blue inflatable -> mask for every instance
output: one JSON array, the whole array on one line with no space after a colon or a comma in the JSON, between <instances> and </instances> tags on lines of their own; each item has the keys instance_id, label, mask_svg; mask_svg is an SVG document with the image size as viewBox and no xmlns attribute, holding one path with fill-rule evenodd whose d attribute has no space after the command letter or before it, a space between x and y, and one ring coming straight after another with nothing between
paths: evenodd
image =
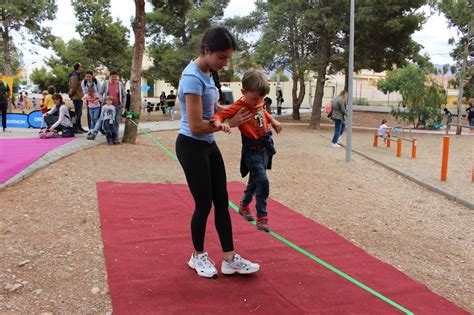
<instances>
[{"instance_id":1,"label":"blue inflatable","mask_svg":"<svg viewBox=\"0 0 474 315\"><path fill-rule=\"evenodd\" d=\"M41 111L40 110L36 110L31 112L30 113L28 116L28 122L31 128L41 128L41 124L43 120L43 116Z\"/></svg>"},{"instance_id":2,"label":"blue inflatable","mask_svg":"<svg viewBox=\"0 0 474 315\"><path fill-rule=\"evenodd\" d=\"M31 126L28 122L28 115L24 114L16 114L8 113L6 119L7 123L6 121L7 126L5 127L14 128L28 128ZM1 118L0 120L0 125L1 123Z\"/></svg>"}]
</instances>

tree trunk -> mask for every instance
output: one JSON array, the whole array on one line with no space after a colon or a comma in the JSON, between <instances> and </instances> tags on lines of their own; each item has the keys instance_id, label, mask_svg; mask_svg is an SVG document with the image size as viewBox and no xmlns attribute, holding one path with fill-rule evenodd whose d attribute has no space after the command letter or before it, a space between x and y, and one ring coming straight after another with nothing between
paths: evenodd
<instances>
[{"instance_id":1,"label":"tree trunk","mask_svg":"<svg viewBox=\"0 0 474 315\"><path fill-rule=\"evenodd\" d=\"M142 64L145 46L145 0L135 0L136 12L133 28L135 37L135 42L133 52L131 71L131 102L130 111L133 113L139 114L141 110L141 89L140 87L142 71ZM125 125L125 129L123 138L123 142L135 144L137 133L137 127L127 118ZM137 124L139 123L139 118L130 118Z\"/></svg>"},{"instance_id":2,"label":"tree trunk","mask_svg":"<svg viewBox=\"0 0 474 315\"><path fill-rule=\"evenodd\" d=\"M330 43L330 39L328 38L323 42L321 61L320 65L318 69L318 78L317 78L315 94L314 98L311 118L310 122L309 127L313 129L320 129L321 115L322 101L324 93L324 88L326 79L327 69L329 63L331 50Z\"/></svg>"},{"instance_id":3,"label":"tree trunk","mask_svg":"<svg viewBox=\"0 0 474 315\"><path fill-rule=\"evenodd\" d=\"M9 76L13 76L15 74L13 70L12 63L11 53L10 40L11 39L8 33L9 32L8 28L7 28L3 25L2 39L3 41L3 50L4 66L4 70L5 74Z\"/></svg>"},{"instance_id":4,"label":"tree trunk","mask_svg":"<svg viewBox=\"0 0 474 315\"><path fill-rule=\"evenodd\" d=\"M292 96L292 101L293 107L292 118L295 120L300 120L301 118L299 109L300 109L302 101L303 101L305 94L304 73L302 74L297 73L292 76L293 81ZM298 84L299 86L299 91L298 88Z\"/></svg>"}]
</instances>

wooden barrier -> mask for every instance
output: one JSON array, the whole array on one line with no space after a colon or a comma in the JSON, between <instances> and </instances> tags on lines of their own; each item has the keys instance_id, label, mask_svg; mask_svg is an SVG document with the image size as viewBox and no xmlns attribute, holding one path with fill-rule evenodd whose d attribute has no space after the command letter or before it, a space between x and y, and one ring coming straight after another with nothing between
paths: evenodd
<instances>
[{"instance_id":1,"label":"wooden barrier","mask_svg":"<svg viewBox=\"0 0 474 315\"><path fill-rule=\"evenodd\" d=\"M401 157L402 149L402 140L406 141L411 142L412 145L411 150L411 158L416 158L417 152L417 147L416 149L417 144L417 140L415 139L410 139L402 137L397 137L395 136L397 143L396 157ZM386 139L386 144L387 148L391 148L391 137L389 133L385 138L384 136L380 136L376 133L374 134L373 145L374 147L378 147L378 139L379 137L384 139L385 141Z\"/></svg>"}]
</instances>

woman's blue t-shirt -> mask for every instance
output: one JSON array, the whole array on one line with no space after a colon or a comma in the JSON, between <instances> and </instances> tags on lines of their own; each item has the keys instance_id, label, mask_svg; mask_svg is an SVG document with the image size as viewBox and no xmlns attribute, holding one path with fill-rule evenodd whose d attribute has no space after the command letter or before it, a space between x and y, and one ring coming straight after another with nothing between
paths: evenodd
<instances>
[{"instance_id":1,"label":"woman's blue t-shirt","mask_svg":"<svg viewBox=\"0 0 474 315\"><path fill-rule=\"evenodd\" d=\"M181 113L181 127L179 133L189 137L211 143L215 141L214 133L194 135L190 129L187 117L186 108L186 101L185 94L193 94L200 95L202 99L202 118L205 120L210 120L214 114L214 106L218 99L218 91L212 76L202 71L192 60L183 71L179 84L178 97L179 97Z\"/></svg>"}]
</instances>

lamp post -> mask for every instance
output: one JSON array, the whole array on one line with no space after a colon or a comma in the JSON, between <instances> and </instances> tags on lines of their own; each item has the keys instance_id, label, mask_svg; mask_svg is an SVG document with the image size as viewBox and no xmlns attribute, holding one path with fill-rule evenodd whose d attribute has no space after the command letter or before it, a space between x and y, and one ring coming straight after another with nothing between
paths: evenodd
<instances>
[{"instance_id":1,"label":"lamp post","mask_svg":"<svg viewBox=\"0 0 474 315\"><path fill-rule=\"evenodd\" d=\"M352 158L352 117L353 95L353 71L354 49L354 26L355 4L355 0L351 0L350 5L350 30L349 53L348 81L348 112L347 127L346 150L346 162L351 162Z\"/></svg>"}]
</instances>

